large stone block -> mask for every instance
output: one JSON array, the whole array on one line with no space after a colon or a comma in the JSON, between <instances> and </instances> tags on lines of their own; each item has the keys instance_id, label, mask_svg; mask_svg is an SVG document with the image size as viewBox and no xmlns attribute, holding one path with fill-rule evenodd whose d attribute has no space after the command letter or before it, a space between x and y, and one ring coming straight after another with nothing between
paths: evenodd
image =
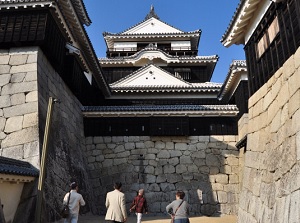
<instances>
[{"instance_id":1,"label":"large stone block","mask_svg":"<svg viewBox=\"0 0 300 223\"><path fill-rule=\"evenodd\" d=\"M6 122L6 118L0 117L0 131L1 133L4 129Z\"/></svg>"},{"instance_id":2,"label":"large stone block","mask_svg":"<svg viewBox=\"0 0 300 223\"><path fill-rule=\"evenodd\" d=\"M289 217L289 223L295 222L299 222L300 216L300 209L299 211L300 203L300 190L297 190L291 194L291 198L289 210L290 210Z\"/></svg>"},{"instance_id":3,"label":"large stone block","mask_svg":"<svg viewBox=\"0 0 300 223\"><path fill-rule=\"evenodd\" d=\"M292 55L283 65L283 75L284 75L286 80L288 80L291 75L292 77L292 75L295 71L295 64L294 55Z\"/></svg>"},{"instance_id":4,"label":"large stone block","mask_svg":"<svg viewBox=\"0 0 300 223\"><path fill-rule=\"evenodd\" d=\"M131 150L135 149L135 143L133 142L127 142L129 143L125 143L125 149L127 150Z\"/></svg>"},{"instance_id":5,"label":"large stone block","mask_svg":"<svg viewBox=\"0 0 300 223\"><path fill-rule=\"evenodd\" d=\"M114 159L113 161L113 165L119 165L124 164L128 161L127 160L126 158L117 158L119 159Z\"/></svg>"},{"instance_id":6,"label":"large stone block","mask_svg":"<svg viewBox=\"0 0 300 223\"><path fill-rule=\"evenodd\" d=\"M197 173L199 171L198 167L194 164L190 164L192 165L187 165L188 169L188 173Z\"/></svg>"},{"instance_id":7,"label":"large stone block","mask_svg":"<svg viewBox=\"0 0 300 223\"><path fill-rule=\"evenodd\" d=\"M220 167L221 164L220 161L219 157L217 155L209 154L206 156L206 164L207 166L211 166Z\"/></svg>"},{"instance_id":8,"label":"large stone block","mask_svg":"<svg viewBox=\"0 0 300 223\"><path fill-rule=\"evenodd\" d=\"M4 132L9 133L21 130L22 129L23 117L24 116L14 116L16 117L12 117L7 119L5 127Z\"/></svg>"},{"instance_id":9,"label":"large stone block","mask_svg":"<svg viewBox=\"0 0 300 223\"><path fill-rule=\"evenodd\" d=\"M0 65L7 65L9 61L10 57L9 55L1 55L1 51L0 53Z\"/></svg>"},{"instance_id":10,"label":"large stone block","mask_svg":"<svg viewBox=\"0 0 300 223\"><path fill-rule=\"evenodd\" d=\"M160 190L160 188L158 184L154 183L150 184L147 190L148 191L155 192L159 192Z\"/></svg>"},{"instance_id":11,"label":"large stone block","mask_svg":"<svg viewBox=\"0 0 300 223\"><path fill-rule=\"evenodd\" d=\"M11 102L10 97L9 95L3 95L5 96L0 96L0 108L5 108L11 106Z\"/></svg>"},{"instance_id":12,"label":"large stone block","mask_svg":"<svg viewBox=\"0 0 300 223\"><path fill-rule=\"evenodd\" d=\"M171 150L175 149L174 148L174 142L166 142L166 149Z\"/></svg>"},{"instance_id":13,"label":"large stone block","mask_svg":"<svg viewBox=\"0 0 300 223\"><path fill-rule=\"evenodd\" d=\"M19 83L24 81L26 74L27 73L21 72L23 73L18 73L12 74L11 79L11 83Z\"/></svg>"},{"instance_id":14,"label":"large stone block","mask_svg":"<svg viewBox=\"0 0 300 223\"><path fill-rule=\"evenodd\" d=\"M223 204L226 203L227 203L227 193L223 191L217 191L217 194L219 203Z\"/></svg>"},{"instance_id":15,"label":"large stone block","mask_svg":"<svg viewBox=\"0 0 300 223\"><path fill-rule=\"evenodd\" d=\"M172 165L165 165L163 168L163 173L165 174L169 174L177 172L175 171L175 167Z\"/></svg>"},{"instance_id":16,"label":"large stone block","mask_svg":"<svg viewBox=\"0 0 300 223\"><path fill-rule=\"evenodd\" d=\"M0 76L2 74L6 74L10 73L11 66L9 65L1 65L0 68Z\"/></svg>"},{"instance_id":17,"label":"large stone block","mask_svg":"<svg viewBox=\"0 0 300 223\"><path fill-rule=\"evenodd\" d=\"M26 101L25 99L26 103L31 102L38 101L38 91L31 91L33 92L28 92L30 93L26 94Z\"/></svg>"},{"instance_id":18,"label":"large stone block","mask_svg":"<svg viewBox=\"0 0 300 223\"><path fill-rule=\"evenodd\" d=\"M192 153L192 157L199 159L204 159L206 156L206 154L204 150L200 150L202 151L199 151Z\"/></svg>"},{"instance_id":19,"label":"large stone block","mask_svg":"<svg viewBox=\"0 0 300 223\"><path fill-rule=\"evenodd\" d=\"M152 166L146 166L144 170L144 173L147 174L154 174L155 172L155 168Z\"/></svg>"},{"instance_id":20,"label":"large stone block","mask_svg":"<svg viewBox=\"0 0 300 223\"><path fill-rule=\"evenodd\" d=\"M31 63L36 63L37 61L37 54L29 54L27 59L26 63L30 64Z\"/></svg>"},{"instance_id":21,"label":"large stone block","mask_svg":"<svg viewBox=\"0 0 300 223\"><path fill-rule=\"evenodd\" d=\"M180 164L176 166L176 174L180 174L188 172L187 171L187 166L185 165Z\"/></svg>"},{"instance_id":22,"label":"large stone block","mask_svg":"<svg viewBox=\"0 0 300 223\"><path fill-rule=\"evenodd\" d=\"M294 93L300 89L300 69L296 70L294 74L289 78L288 83L289 96L292 97L290 96L294 95Z\"/></svg>"},{"instance_id":23,"label":"large stone block","mask_svg":"<svg viewBox=\"0 0 300 223\"><path fill-rule=\"evenodd\" d=\"M176 143L175 146L175 150L187 150L188 148L188 147L187 143Z\"/></svg>"},{"instance_id":24,"label":"large stone block","mask_svg":"<svg viewBox=\"0 0 300 223\"><path fill-rule=\"evenodd\" d=\"M180 160L180 164L192 164L193 162L192 158L191 157L191 156L184 155L179 158Z\"/></svg>"},{"instance_id":25,"label":"large stone block","mask_svg":"<svg viewBox=\"0 0 300 223\"><path fill-rule=\"evenodd\" d=\"M3 148L2 152L2 156L15 159L22 160L23 158L23 145L16 145L18 146L14 146L5 148L5 146L0 146Z\"/></svg>"},{"instance_id":26,"label":"large stone block","mask_svg":"<svg viewBox=\"0 0 300 223\"><path fill-rule=\"evenodd\" d=\"M164 149L166 145L165 142L160 141L156 141L158 142L155 142L155 148L160 149Z\"/></svg>"},{"instance_id":27,"label":"large stone block","mask_svg":"<svg viewBox=\"0 0 300 223\"><path fill-rule=\"evenodd\" d=\"M13 73L29 72L33 71L37 71L37 64L35 63L31 63L33 64L27 64L16 66L12 66L10 70L10 73L15 74Z\"/></svg>"},{"instance_id":28,"label":"large stone block","mask_svg":"<svg viewBox=\"0 0 300 223\"><path fill-rule=\"evenodd\" d=\"M9 147L13 146L20 145L38 140L38 129L35 127L31 127L29 128L23 129L19 131L11 133L12 134L7 135L7 137L1 142L1 146L2 148Z\"/></svg>"},{"instance_id":29,"label":"large stone block","mask_svg":"<svg viewBox=\"0 0 300 223\"><path fill-rule=\"evenodd\" d=\"M11 104L14 105L24 104L25 102L25 94L23 93L17 93L19 94L15 94L11 96Z\"/></svg>"},{"instance_id":30,"label":"large stone block","mask_svg":"<svg viewBox=\"0 0 300 223\"><path fill-rule=\"evenodd\" d=\"M11 83L4 86L3 85L2 91L2 95L11 94L21 93L25 93L37 90L37 82L35 81L31 82L27 82L17 83Z\"/></svg>"},{"instance_id":31,"label":"large stone block","mask_svg":"<svg viewBox=\"0 0 300 223\"><path fill-rule=\"evenodd\" d=\"M224 174L217 174L219 175L215 175L215 182L218 183L224 184L228 184L228 175Z\"/></svg>"},{"instance_id":32,"label":"large stone block","mask_svg":"<svg viewBox=\"0 0 300 223\"><path fill-rule=\"evenodd\" d=\"M34 142L24 144L24 158L26 159L30 157L34 157L37 156L37 158L40 154L39 143L38 141L34 141Z\"/></svg>"},{"instance_id":33,"label":"large stone block","mask_svg":"<svg viewBox=\"0 0 300 223\"><path fill-rule=\"evenodd\" d=\"M277 100L277 104L278 108L281 108L289 101L290 97L289 90L289 86L288 82L285 82L282 86L278 95Z\"/></svg>"},{"instance_id":34,"label":"large stone block","mask_svg":"<svg viewBox=\"0 0 300 223\"><path fill-rule=\"evenodd\" d=\"M163 150L162 150L157 154L157 158L168 159L171 157L169 151Z\"/></svg>"},{"instance_id":35,"label":"large stone block","mask_svg":"<svg viewBox=\"0 0 300 223\"><path fill-rule=\"evenodd\" d=\"M37 102L29 102L31 103L20 104L22 105L17 105L6 108L3 109L4 115L4 117L10 117L23 115L32 113L37 112L38 108Z\"/></svg>"},{"instance_id":36,"label":"large stone block","mask_svg":"<svg viewBox=\"0 0 300 223\"><path fill-rule=\"evenodd\" d=\"M145 147L148 148L154 148L155 147L155 143L152 141L145 141Z\"/></svg>"},{"instance_id":37,"label":"large stone block","mask_svg":"<svg viewBox=\"0 0 300 223\"><path fill-rule=\"evenodd\" d=\"M296 142L296 138L294 135L283 142L283 146L282 148L284 151L282 153L281 159L277 161L279 161L279 165L282 173L284 174L291 170L291 168L295 165L297 160Z\"/></svg>"},{"instance_id":38,"label":"large stone block","mask_svg":"<svg viewBox=\"0 0 300 223\"><path fill-rule=\"evenodd\" d=\"M11 75L9 74L0 74L0 87L1 87L9 83L10 81Z\"/></svg>"}]
</instances>

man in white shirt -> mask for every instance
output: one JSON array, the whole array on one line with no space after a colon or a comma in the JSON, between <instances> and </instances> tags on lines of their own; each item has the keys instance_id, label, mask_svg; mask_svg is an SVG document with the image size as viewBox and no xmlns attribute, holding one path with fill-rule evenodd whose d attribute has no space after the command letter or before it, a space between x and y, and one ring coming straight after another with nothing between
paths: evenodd
<instances>
[{"instance_id":1,"label":"man in white shirt","mask_svg":"<svg viewBox=\"0 0 300 223\"><path fill-rule=\"evenodd\" d=\"M63 205L67 205L69 197L70 195L69 206L68 204L70 212L69 217L65 219L64 223L76 223L78 222L78 218L80 206L84 206L85 204L85 202L81 194L78 193L78 186L76 182L72 182L70 186L71 186L71 191L66 194L63 200Z\"/></svg>"}]
</instances>

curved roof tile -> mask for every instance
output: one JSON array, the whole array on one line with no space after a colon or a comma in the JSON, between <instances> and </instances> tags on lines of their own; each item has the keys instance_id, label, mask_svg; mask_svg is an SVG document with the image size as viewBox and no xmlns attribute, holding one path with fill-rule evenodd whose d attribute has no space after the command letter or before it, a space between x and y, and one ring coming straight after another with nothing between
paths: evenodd
<instances>
[{"instance_id":1,"label":"curved roof tile","mask_svg":"<svg viewBox=\"0 0 300 223\"><path fill-rule=\"evenodd\" d=\"M1 156L0 157L0 173L5 174L17 175L26 176L32 176L37 177L39 174L39 170L32 166L30 163L14 159Z\"/></svg>"}]
</instances>

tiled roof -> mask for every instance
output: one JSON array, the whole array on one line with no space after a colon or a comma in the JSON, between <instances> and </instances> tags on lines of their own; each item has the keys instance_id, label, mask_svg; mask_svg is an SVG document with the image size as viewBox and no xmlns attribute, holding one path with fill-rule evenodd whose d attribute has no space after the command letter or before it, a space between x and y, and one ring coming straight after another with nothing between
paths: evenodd
<instances>
[{"instance_id":1,"label":"tiled roof","mask_svg":"<svg viewBox=\"0 0 300 223\"><path fill-rule=\"evenodd\" d=\"M135 105L131 106L83 106L81 110L85 112L90 111L185 111L189 110L200 111L220 111L224 110L231 111L238 111L237 107L234 105Z\"/></svg>"},{"instance_id":2,"label":"tiled roof","mask_svg":"<svg viewBox=\"0 0 300 223\"><path fill-rule=\"evenodd\" d=\"M199 36L199 34L203 31L199 30L195 30L195 31L184 32L180 33L131 33L133 34L127 33L126 34L120 33L115 33L103 32L103 36L105 37L109 36L110 37L116 37L114 38L121 37L149 37L153 38L158 37L163 37L167 36L176 37L188 37Z\"/></svg>"},{"instance_id":3,"label":"tiled roof","mask_svg":"<svg viewBox=\"0 0 300 223\"><path fill-rule=\"evenodd\" d=\"M156 51L161 53L165 56L171 60L172 60L176 59L179 62L187 62L191 61L196 62L218 62L216 61L220 58L216 55L208 56L179 56L171 55L162 50L157 48L158 47L152 46L154 47L147 47L143 49L132 55L128 56L113 58L106 58L108 57L103 58L99 58L100 63L105 63L124 62L124 63L127 62L129 60L133 60L138 58L141 54L147 52L151 52Z\"/></svg>"},{"instance_id":4,"label":"tiled roof","mask_svg":"<svg viewBox=\"0 0 300 223\"><path fill-rule=\"evenodd\" d=\"M63 14L64 18L67 22L68 26L71 27L70 31L74 37L74 41L79 45L82 52L80 54L81 58L84 58L94 77L96 81L105 95L108 96L110 95L110 91L108 86L102 74L101 68L92 44L84 26L81 21L79 22L74 15L74 11L79 15L83 16L85 9L84 3L80 4L82 0L72 0L73 5L68 1L58 1L58 7L60 10ZM88 16L84 16L86 21ZM58 13L58 17L61 18L59 14ZM55 11L59 13L58 10Z\"/></svg>"},{"instance_id":5,"label":"tiled roof","mask_svg":"<svg viewBox=\"0 0 300 223\"><path fill-rule=\"evenodd\" d=\"M110 85L112 91L115 92L141 92L139 93L148 92L166 92L164 93L173 92L192 92L190 93L197 92L218 92L221 88L222 84L218 83L209 82L201 83L190 83L184 80L178 78L174 76L174 75L158 66L153 64L148 64L144 66L123 78L111 84ZM151 86L147 85L121 86L114 86L131 77L150 66L154 66L164 72L181 81L182 81L183 85L150 85Z\"/></svg>"},{"instance_id":6,"label":"tiled roof","mask_svg":"<svg viewBox=\"0 0 300 223\"><path fill-rule=\"evenodd\" d=\"M146 16L144 20L129 28L115 35L123 35L121 34L141 24L149 19L151 19L153 17L164 23L169 26L179 30L181 31L181 30L161 20L160 19L156 13L154 12L154 8L155 7L151 6L150 11Z\"/></svg>"},{"instance_id":7,"label":"tiled roof","mask_svg":"<svg viewBox=\"0 0 300 223\"><path fill-rule=\"evenodd\" d=\"M151 5L150 12L146 15L145 20L149 19L153 17L159 20L159 18L157 14L155 12L154 7L155 6Z\"/></svg>"},{"instance_id":8,"label":"tiled roof","mask_svg":"<svg viewBox=\"0 0 300 223\"><path fill-rule=\"evenodd\" d=\"M5 174L15 175L28 176L32 176L37 177L39 174L39 170L38 170L30 164L30 163L18 160L0 156L0 173Z\"/></svg>"},{"instance_id":9,"label":"tiled roof","mask_svg":"<svg viewBox=\"0 0 300 223\"><path fill-rule=\"evenodd\" d=\"M242 38L245 34L245 30L244 30L248 25L251 19L253 14L256 13L257 8L258 4L262 2L263 1L257 0L241 0L238 6L237 7L228 27L227 28L220 41L221 41L223 45L228 47L229 46L233 44L244 44L244 39Z\"/></svg>"},{"instance_id":10,"label":"tiled roof","mask_svg":"<svg viewBox=\"0 0 300 223\"><path fill-rule=\"evenodd\" d=\"M141 85L139 86L115 87L111 87L112 91L117 93L118 92L122 93L129 92L141 93L146 92L146 93L151 92L172 93L176 92L179 93L187 92L188 93L203 92L201 93L208 92L219 92L221 88L222 84L214 83L210 84L206 83L201 83L197 84L191 84L188 86L172 86L168 85L162 86L161 85L157 86L146 86Z\"/></svg>"},{"instance_id":11,"label":"tiled roof","mask_svg":"<svg viewBox=\"0 0 300 223\"><path fill-rule=\"evenodd\" d=\"M247 72L247 68L246 61L244 60L234 60L231 64L227 75L222 87L218 96L219 100L220 100L226 95L229 90L232 90L233 86L236 81L236 79L240 78L242 72L245 73Z\"/></svg>"},{"instance_id":12,"label":"tiled roof","mask_svg":"<svg viewBox=\"0 0 300 223\"><path fill-rule=\"evenodd\" d=\"M147 68L148 67L154 66L155 67L168 74L174 77L174 75L158 66L154 64L147 64L145 65L132 73L111 84L110 83L110 87L114 87L114 85L115 85L122 82L127 79L132 77L141 71ZM188 84L189 83L182 80L183 82Z\"/></svg>"},{"instance_id":13,"label":"tiled roof","mask_svg":"<svg viewBox=\"0 0 300 223\"><path fill-rule=\"evenodd\" d=\"M88 15L84 4L82 0L71 0L71 2L72 2L76 12L82 23L82 24L89 25L91 24L91 21ZM53 1L45 0L0 0L0 5L3 4L11 4L28 5L33 5L31 6L38 5L43 6L44 3L53 5Z\"/></svg>"},{"instance_id":14,"label":"tiled roof","mask_svg":"<svg viewBox=\"0 0 300 223\"><path fill-rule=\"evenodd\" d=\"M132 117L141 116L170 116L168 115L178 116L229 116L233 117L237 115L239 111L236 105L134 105L132 106L88 106L82 107L83 115L87 117L111 117L134 116Z\"/></svg>"},{"instance_id":15,"label":"tiled roof","mask_svg":"<svg viewBox=\"0 0 300 223\"><path fill-rule=\"evenodd\" d=\"M83 24L87 25L88 27L91 23L91 21L89 17L85 6L83 1L81 0L71 0L73 4L75 7L76 12L82 23Z\"/></svg>"},{"instance_id":16,"label":"tiled roof","mask_svg":"<svg viewBox=\"0 0 300 223\"><path fill-rule=\"evenodd\" d=\"M110 92L109 88L102 74L102 71L100 65L93 47L85 29L84 25L89 25L91 22L87 14L85 6L82 0L65 0L61 1L45 0L0 0L0 10L5 9L5 10L16 9L24 9L41 7L42 8L48 7L54 9L55 16L60 19L59 25L61 26L61 30L67 33L66 34L70 43L75 44L80 47L81 52L79 58L84 68L92 72L96 81L100 87L104 95L109 96Z\"/></svg>"}]
</instances>

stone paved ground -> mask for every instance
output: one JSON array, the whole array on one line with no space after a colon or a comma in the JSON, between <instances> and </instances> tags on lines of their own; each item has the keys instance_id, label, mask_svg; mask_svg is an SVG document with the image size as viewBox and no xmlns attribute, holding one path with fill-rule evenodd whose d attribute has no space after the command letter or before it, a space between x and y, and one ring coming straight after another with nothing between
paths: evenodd
<instances>
[{"instance_id":1,"label":"stone paved ground","mask_svg":"<svg viewBox=\"0 0 300 223\"><path fill-rule=\"evenodd\" d=\"M191 217L190 220L191 223L236 223L237 221L237 217L235 216L229 215L231 216L213 217ZM170 218L168 218L164 216L155 216L157 217L143 215L142 223L170 223ZM89 215L85 216L80 216L78 223L104 223L104 216L98 216ZM134 216L130 216L127 222L125 223L136 223L136 219Z\"/></svg>"}]
</instances>

